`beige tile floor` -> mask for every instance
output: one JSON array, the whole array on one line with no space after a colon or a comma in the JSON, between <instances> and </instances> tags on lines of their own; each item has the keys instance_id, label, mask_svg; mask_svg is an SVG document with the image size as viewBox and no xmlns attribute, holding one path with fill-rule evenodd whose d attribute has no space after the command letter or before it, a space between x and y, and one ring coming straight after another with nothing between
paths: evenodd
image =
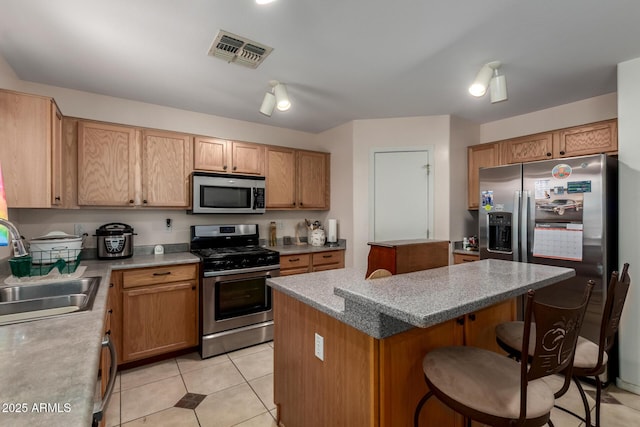
<instances>
[{"instance_id":1,"label":"beige tile floor","mask_svg":"<svg viewBox=\"0 0 640 427\"><path fill-rule=\"evenodd\" d=\"M108 426L200 427L275 427L275 405L273 401L273 343L266 343L204 360L196 353L124 371L119 373L114 392L106 413ZM602 403L602 427L623 427L640 426L640 396L609 386L605 396L614 403ZM585 427L583 422L555 408L551 417L556 427ZM559 400L559 404L577 413L582 413L582 405L576 387L572 386L571 390ZM194 410L174 406L187 392L206 396ZM559 380L551 379L552 386L559 386ZM588 384L586 390L594 390ZM594 401L590 399L592 409Z\"/></svg>"}]
</instances>

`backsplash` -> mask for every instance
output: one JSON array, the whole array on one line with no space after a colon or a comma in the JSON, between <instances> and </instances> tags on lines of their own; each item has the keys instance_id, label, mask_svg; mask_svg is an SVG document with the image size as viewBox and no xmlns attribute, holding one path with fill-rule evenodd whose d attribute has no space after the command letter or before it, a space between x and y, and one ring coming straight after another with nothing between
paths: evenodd
<instances>
[{"instance_id":1,"label":"backsplash","mask_svg":"<svg viewBox=\"0 0 640 427\"><path fill-rule=\"evenodd\" d=\"M225 224L258 224L260 239L268 239L270 222L275 220L277 228L277 239L280 241L289 236L295 241L296 227L298 227L300 239L307 237L304 221L305 217L311 221L319 220L324 226L329 212L321 211L271 211L261 215L213 215L205 214L195 215L187 214L184 210L108 209L88 209L74 210L52 209L9 209L9 216L27 241L52 231L62 231L74 235L78 223L88 235L84 243L84 248L96 248L96 239L94 235L97 228L107 223L118 222L132 226L136 234L134 238L134 247L188 243L190 239L190 225ZM171 219L171 231L166 229L166 219ZM8 254L0 257L10 256L10 251L6 248L2 248ZM337 237L341 237L340 228ZM338 228L341 223L338 218Z\"/></svg>"}]
</instances>

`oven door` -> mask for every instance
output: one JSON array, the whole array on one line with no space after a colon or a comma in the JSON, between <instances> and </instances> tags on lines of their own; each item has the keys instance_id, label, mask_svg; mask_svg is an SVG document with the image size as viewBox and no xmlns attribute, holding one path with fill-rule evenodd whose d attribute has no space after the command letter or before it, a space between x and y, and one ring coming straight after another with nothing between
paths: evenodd
<instances>
[{"instance_id":1,"label":"oven door","mask_svg":"<svg viewBox=\"0 0 640 427\"><path fill-rule=\"evenodd\" d=\"M249 268L250 272L231 272L231 274L209 273L218 275L208 277L206 272L203 281L203 296L202 313L203 335L225 331L271 320L273 319L271 288L266 283L266 279L279 276L279 269L271 267Z\"/></svg>"}]
</instances>

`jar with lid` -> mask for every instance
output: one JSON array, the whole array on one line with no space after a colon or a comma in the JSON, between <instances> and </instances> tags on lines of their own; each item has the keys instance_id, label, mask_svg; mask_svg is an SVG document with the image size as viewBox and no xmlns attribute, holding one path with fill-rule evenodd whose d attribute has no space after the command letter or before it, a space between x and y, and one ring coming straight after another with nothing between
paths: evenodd
<instances>
[{"instance_id":1,"label":"jar with lid","mask_svg":"<svg viewBox=\"0 0 640 427\"><path fill-rule=\"evenodd\" d=\"M270 222L269 235L269 245L272 246L276 246L277 244L277 236L276 238L277 230L276 224L275 220Z\"/></svg>"}]
</instances>

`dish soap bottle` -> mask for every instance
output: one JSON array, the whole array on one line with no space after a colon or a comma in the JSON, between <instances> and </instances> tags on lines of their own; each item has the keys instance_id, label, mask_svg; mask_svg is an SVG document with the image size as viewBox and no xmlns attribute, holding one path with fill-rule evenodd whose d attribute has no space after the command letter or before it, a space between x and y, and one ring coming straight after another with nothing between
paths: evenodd
<instances>
[{"instance_id":1,"label":"dish soap bottle","mask_svg":"<svg viewBox=\"0 0 640 427\"><path fill-rule=\"evenodd\" d=\"M269 245L272 246L276 246L277 244L276 231L276 222L271 220L270 224L269 235Z\"/></svg>"}]
</instances>

